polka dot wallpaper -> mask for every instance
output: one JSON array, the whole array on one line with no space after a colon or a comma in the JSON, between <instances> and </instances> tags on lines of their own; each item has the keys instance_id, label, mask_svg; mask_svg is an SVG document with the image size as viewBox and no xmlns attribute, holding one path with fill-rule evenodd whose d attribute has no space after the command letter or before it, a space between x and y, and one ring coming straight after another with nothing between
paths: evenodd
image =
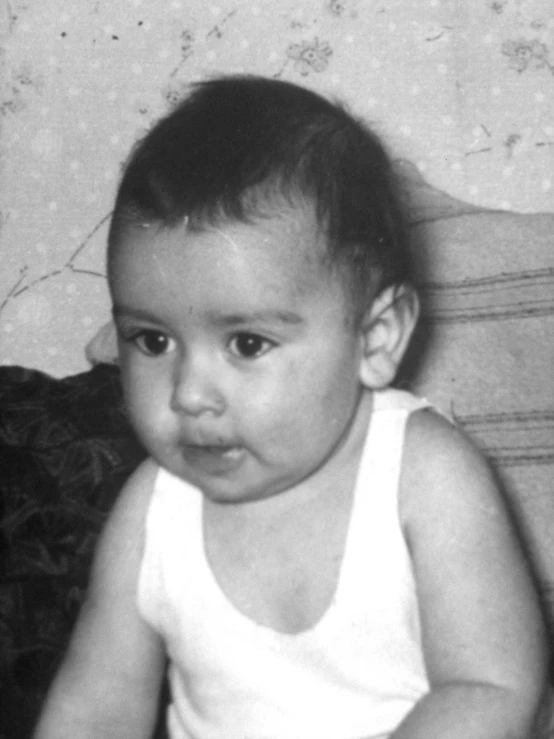
<instances>
[{"instance_id":1,"label":"polka dot wallpaper","mask_svg":"<svg viewBox=\"0 0 554 739\"><path fill-rule=\"evenodd\" d=\"M0 99L1 153L0 216L0 362L35 367L59 376L87 369L83 348L110 314L104 271L104 248L111 206L123 162L132 143L182 95L191 81L220 73L252 72L295 81L345 100L355 112L367 118L384 137L394 155L412 160L429 183L457 198L488 207L528 212L554 211L554 5L551 0L353 0L222 0L213 3L196 0L81 0L76 4L56 0L0 0L1 76Z\"/></svg>"}]
</instances>

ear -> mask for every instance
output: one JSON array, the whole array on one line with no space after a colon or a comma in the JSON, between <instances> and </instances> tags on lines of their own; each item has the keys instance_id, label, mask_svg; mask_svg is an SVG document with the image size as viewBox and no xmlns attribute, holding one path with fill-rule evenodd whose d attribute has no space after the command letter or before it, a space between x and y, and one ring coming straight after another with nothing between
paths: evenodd
<instances>
[{"instance_id":1,"label":"ear","mask_svg":"<svg viewBox=\"0 0 554 739\"><path fill-rule=\"evenodd\" d=\"M374 390L383 389L393 382L409 343L419 315L419 301L414 289L406 285L396 285L385 289L375 298L363 321L361 330L362 352L359 375L362 385Z\"/></svg>"}]
</instances>

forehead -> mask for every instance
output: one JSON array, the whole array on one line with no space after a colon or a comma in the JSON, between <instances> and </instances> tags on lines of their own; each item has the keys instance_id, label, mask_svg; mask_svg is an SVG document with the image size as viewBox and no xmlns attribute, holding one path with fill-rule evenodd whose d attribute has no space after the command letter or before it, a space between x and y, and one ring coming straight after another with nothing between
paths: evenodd
<instances>
[{"instance_id":1,"label":"forehead","mask_svg":"<svg viewBox=\"0 0 554 739\"><path fill-rule=\"evenodd\" d=\"M115 300L138 302L157 294L159 300L179 299L193 306L196 302L209 300L259 304L289 302L292 306L306 296L327 292L336 281L325 261L326 251L325 235L318 226L313 209L305 207L287 207L270 216L258 219L252 223L227 222L198 231L189 230L184 224L169 229L156 223L135 225L127 228L112 253L110 268L110 285Z\"/></svg>"}]
</instances>

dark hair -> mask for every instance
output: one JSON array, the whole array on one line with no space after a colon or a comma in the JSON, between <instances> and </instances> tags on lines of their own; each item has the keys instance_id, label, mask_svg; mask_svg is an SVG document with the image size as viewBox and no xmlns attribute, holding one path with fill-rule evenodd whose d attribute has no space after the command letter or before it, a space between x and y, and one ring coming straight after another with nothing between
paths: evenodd
<instances>
[{"instance_id":1,"label":"dark hair","mask_svg":"<svg viewBox=\"0 0 554 739\"><path fill-rule=\"evenodd\" d=\"M117 195L108 241L111 251L123 230L136 221L157 221L169 227L187 220L190 229L200 228L226 220L248 221L274 213L279 196L294 204L296 197L308 198L314 205L318 221L326 231L328 260L347 274L357 310L365 310L369 296L392 284L411 282L409 251L404 221L388 156L376 135L338 104L293 83L253 76L229 76L196 83L190 95L165 117L160 120L131 153Z\"/></svg>"}]
</instances>

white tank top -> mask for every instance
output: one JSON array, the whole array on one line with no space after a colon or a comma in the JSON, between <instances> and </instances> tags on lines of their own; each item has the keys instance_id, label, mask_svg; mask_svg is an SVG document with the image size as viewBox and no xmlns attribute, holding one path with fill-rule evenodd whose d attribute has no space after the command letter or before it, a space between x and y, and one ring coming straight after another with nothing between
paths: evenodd
<instances>
[{"instance_id":1,"label":"white tank top","mask_svg":"<svg viewBox=\"0 0 554 739\"><path fill-rule=\"evenodd\" d=\"M172 696L168 712L168 727L171 739L351 739L387 737L429 688L422 652L418 607L410 556L399 524L398 489L406 421L410 413L429 404L405 392L388 390L377 393L356 483L352 511L338 585L331 605L313 628L296 634L284 634L251 621L231 604L218 585L205 556L202 520L202 495L196 488L160 469L147 516L145 550L139 579L138 603L141 614L164 638L170 661L169 674Z\"/></svg>"}]
</instances>

